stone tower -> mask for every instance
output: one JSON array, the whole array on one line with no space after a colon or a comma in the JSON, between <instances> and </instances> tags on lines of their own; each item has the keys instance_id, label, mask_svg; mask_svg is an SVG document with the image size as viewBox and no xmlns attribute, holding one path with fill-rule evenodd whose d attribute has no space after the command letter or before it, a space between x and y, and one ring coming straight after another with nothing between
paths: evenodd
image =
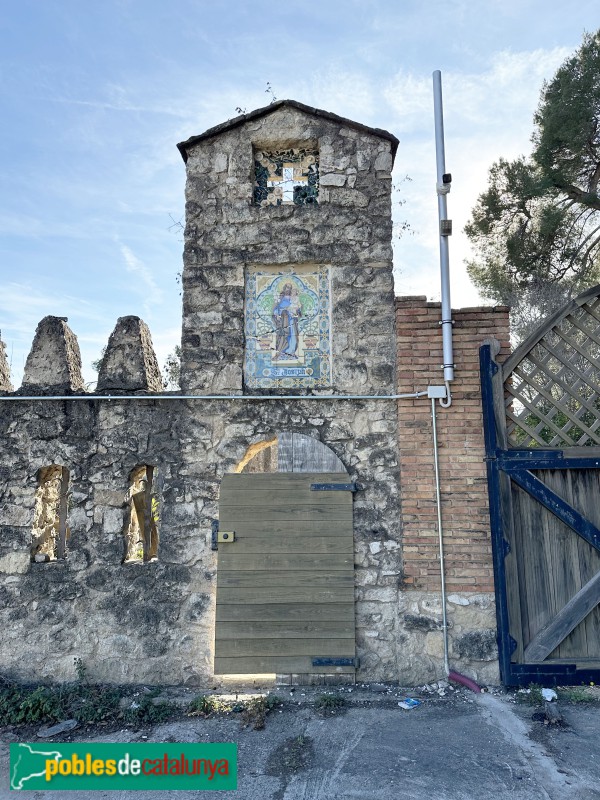
<instances>
[{"instance_id":1,"label":"stone tower","mask_svg":"<svg viewBox=\"0 0 600 800\"><path fill-rule=\"evenodd\" d=\"M182 469L193 492L201 492L219 476L238 471L255 449L275 439L280 444L276 471L308 471L295 454L282 464L283 442L297 436L317 440L331 450L359 488L354 497L353 514L357 654L365 674L388 680L398 674L397 612L399 583L402 578L396 400L384 398L395 395L396 340L392 269L391 172L398 141L393 135L293 101L281 101L215 127L178 145L187 166L185 251L183 273L182 390L188 394L230 396L235 399L192 402L185 429L202 434L207 463L203 471L198 462L198 446L184 447ZM243 400L252 395L270 399Z\"/></svg>"},{"instance_id":2,"label":"stone tower","mask_svg":"<svg viewBox=\"0 0 600 800\"><path fill-rule=\"evenodd\" d=\"M226 394L253 391L332 392L342 394L393 394L395 354L391 232L391 171L398 140L386 131L371 128L286 99L219 125L178 145L187 166L185 248L183 278L182 389L189 392ZM278 298L291 306L300 306L300 317L289 325L287 353L278 346L276 331ZM278 344L286 345L282 331Z\"/></svg>"}]
</instances>

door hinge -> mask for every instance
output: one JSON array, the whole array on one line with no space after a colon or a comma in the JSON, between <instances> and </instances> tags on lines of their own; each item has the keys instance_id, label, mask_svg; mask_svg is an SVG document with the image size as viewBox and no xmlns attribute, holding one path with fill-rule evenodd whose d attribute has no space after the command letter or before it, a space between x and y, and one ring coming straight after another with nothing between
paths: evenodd
<instances>
[{"instance_id":1,"label":"door hinge","mask_svg":"<svg viewBox=\"0 0 600 800\"><path fill-rule=\"evenodd\" d=\"M357 657L312 657L312 666L350 666L359 669L360 662Z\"/></svg>"},{"instance_id":2,"label":"door hinge","mask_svg":"<svg viewBox=\"0 0 600 800\"><path fill-rule=\"evenodd\" d=\"M310 487L311 491L344 491L357 492L359 488L357 483L313 483Z\"/></svg>"}]
</instances>

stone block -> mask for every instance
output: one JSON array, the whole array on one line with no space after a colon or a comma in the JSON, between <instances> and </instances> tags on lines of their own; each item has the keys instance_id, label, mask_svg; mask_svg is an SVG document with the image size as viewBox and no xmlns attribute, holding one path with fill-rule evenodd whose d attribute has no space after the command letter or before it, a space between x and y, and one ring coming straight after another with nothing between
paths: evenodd
<instances>
[{"instance_id":1,"label":"stone block","mask_svg":"<svg viewBox=\"0 0 600 800\"><path fill-rule=\"evenodd\" d=\"M150 332L146 324L138 316L126 316L118 319L116 326L110 337L107 348L100 367L96 391L138 391L159 392L163 390L162 376L153 347Z\"/></svg>"},{"instance_id":2,"label":"stone block","mask_svg":"<svg viewBox=\"0 0 600 800\"><path fill-rule=\"evenodd\" d=\"M344 186L346 182L346 175L338 173L328 173L330 174L325 174L320 177L320 186L332 187L330 186L340 187Z\"/></svg>"},{"instance_id":3,"label":"stone block","mask_svg":"<svg viewBox=\"0 0 600 800\"><path fill-rule=\"evenodd\" d=\"M104 507L102 522L103 528L106 533L121 533L124 525L124 512L121 508Z\"/></svg>"},{"instance_id":4,"label":"stone block","mask_svg":"<svg viewBox=\"0 0 600 800\"><path fill-rule=\"evenodd\" d=\"M217 394L236 393L241 392L242 388L242 370L239 364L225 364L216 374L213 380L212 387L213 392Z\"/></svg>"},{"instance_id":5,"label":"stone block","mask_svg":"<svg viewBox=\"0 0 600 800\"><path fill-rule=\"evenodd\" d=\"M23 506L11 505L7 505L3 508L2 517L2 524L17 527L31 526L33 519L33 510Z\"/></svg>"},{"instance_id":6,"label":"stone block","mask_svg":"<svg viewBox=\"0 0 600 800\"><path fill-rule=\"evenodd\" d=\"M228 165L228 157L226 153L217 153L214 158L213 164L212 165L214 172L220 173L227 171Z\"/></svg>"},{"instance_id":7,"label":"stone block","mask_svg":"<svg viewBox=\"0 0 600 800\"><path fill-rule=\"evenodd\" d=\"M67 324L67 318L47 316L38 324L32 347L26 361L20 394L73 394L83 392L85 387L81 373L81 357L77 338Z\"/></svg>"},{"instance_id":8,"label":"stone block","mask_svg":"<svg viewBox=\"0 0 600 800\"><path fill-rule=\"evenodd\" d=\"M369 202L369 198L365 193L355 189L345 188L332 188L330 191L330 202L335 203L345 208L349 207L364 208L368 206Z\"/></svg>"},{"instance_id":9,"label":"stone block","mask_svg":"<svg viewBox=\"0 0 600 800\"><path fill-rule=\"evenodd\" d=\"M447 597L448 602L455 605L464 606L468 606L470 602L468 598L457 594L452 594Z\"/></svg>"},{"instance_id":10,"label":"stone block","mask_svg":"<svg viewBox=\"0 0 600 800\"><path fill-rule=\"evenodd\" d=\"M30 566L30 555L28 550L26 551L14 551L0 558L0 572L13 575L26 573Z\"/></svg>"}]
</instances>

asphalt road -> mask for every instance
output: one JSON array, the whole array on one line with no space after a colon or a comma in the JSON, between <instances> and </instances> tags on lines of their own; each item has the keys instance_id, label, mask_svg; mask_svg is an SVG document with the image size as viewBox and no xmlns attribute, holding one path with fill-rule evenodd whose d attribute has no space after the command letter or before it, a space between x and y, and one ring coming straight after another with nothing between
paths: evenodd
<instances>
[{"instance_id":1,"label":"asphalt road","mask_svg":"<svg viewBox=\"0 0 600 800\"><path fill-rule=\"evenodd\" d=\"M409 711L397 707L397 692L377 695L355 689L342 712L322 718L310 703L310 692L298 689L296 693L280 692L290 699L282 710L270 713L264 730L241 729L239 716L204 718L190 717L144 730L125 729L101 736L79 733L80 741L159 742L193 742L232 741L238 743L238 788L236 792L176 792L177 800L200 797L209 800L229 795L241 800L482 800L504 798L519 800L587 800L600 799L600 705L592 703L574 703L560 706L566 724L564 728L531 720L536 708L514 702L514 695L484 693L479 696L462 690L445 697L423 697L421 705ZM157 800L158 792L93 791L27 791L22 796L53 800L64 795L65 800L124 800ZM20 796L8 790L8 741L0 745L0 799L7 800ZM19 741L16 731L6 731L5 740ZM77 741L79 732L74 731L71 738Z\"/></svg>"}]
</instances>

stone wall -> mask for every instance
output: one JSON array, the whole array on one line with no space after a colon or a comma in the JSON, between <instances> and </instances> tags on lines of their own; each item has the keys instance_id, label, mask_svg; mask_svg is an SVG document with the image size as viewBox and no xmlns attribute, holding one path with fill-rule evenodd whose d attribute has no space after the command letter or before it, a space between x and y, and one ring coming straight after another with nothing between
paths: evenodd
<instances>
[{"instance_id":1,"label":"stone wall","mask_svg":"<svg viewBox=\"0 0 600 800\"><path fill-rule=\"evenodd\" d=\"M3 402L0 437L2 451L0 569L3 574L0 619L3 629L2 670L23 680L74 678L73 658L82 658L92 679L131 682L203 684L212 679L212 645L217 556L210 548L211 521L218 516L219 483L223 474L233 471L253 444L273 439L273 432L295 430L315 434L336 453L365 488L355 496L355 544L358 651L362 659L361 680L391 679L409 685L443 677L441 618L430 407L428 399L399 401L399 450L395 451L396 411L394 403L333 400L252 402L232 400L155 400L149 395L127 400L110 399ZM506 354L506 309L469 309L454 312L457 369L452 408L438 412L452 666L482 681L497 681L494 605L477 362L478 344L489 336L501 339ZM418 298L398 298L399 392L411 392L437 382L440 357L439 306ZM31 551L39 470L55 463L70 470L68 560L32 564ZM159 561L123 563L129 482L131 471L141 464L155 465L161 514ZM117 360L121 391L134 392L140 380L138 362L128 379Z\"/></svg>"},{"instance_id":2,"label":"stone wall","mask_svg":"<svg viewBox=\"0 0 600 800\"><path fill-rule=\"evenodd\" d=\"M401 575L397 413L395 401L314 399L289 401L284 397L266 401L244 399L244 282L248 265L284 267L315 265L328 268L331 280L332 376L329 386L301 393L394 395L396 352L391 240L391 169L397 141L392 135L287 101L214 129L179 146L187 163L186 239L183 271L182 388L185 393L223 395L223 399L150 399L159 388L148 329L136 318L119 319L101 366L98 391L146 395L148 399L6 402L1 420L3 533L0 542L0 568L7 573L0 619L8 633L2 667L20 678L72 679L74 657L82 658L92 679L130 682L205 683L212 679L216 555L210 548L211 521L218 517L219 479L237 466L249 448L284 431L316 437L334 451L361 489L355 496L357 643L361 679L392 680L398 675L397 626L398 581ZM319 149L320 185L318 206L253 206L253 148L306 142ZM38 470L53 464L68 468L71 478L69 558L36 565L29 560ZM31 394L80 392L75 338L64 320L46 318L37 334L27 384ZM136 466L153 465L160 482L160 543L157 562L124 562L129 509L129 476ZM48 377L47 349L56 378Z\"/></svg>"},{"instance_id":3,"label":"stone wall","mask_svg":"<svg viewBox=\"0 0 600 800\"><path fill-rule=\"evenodd\" d=\"M479 375L479 346L490 337L501 342L500 361L510 353L508 307L481 307L452 310L455 376L452 386L452 405L447 409L436 406L439 455L451 666L484 682L498 682L494 586ZM442 610L440 600L440 569L430 400L399 400L399 452L401 475L404 583L400 599L400 630L407 645L401 673L407 683L420 680L424 670L443 678ZM396 298L396 319L398 338L398 390L400 394L440 382L442 355L439 303L428 303L425 296Z\"/></svg>"},{"instance_id":4,"label":"stone wall","mask_svg":"<svg viewBox=\"0 0 600 800\"><path fill-rule=\"evenodd\" d=\"M320 437L348 466L350 475L366 486L355 499L355 530L357 561L357 637L362 679L394 679L398 669L395 626L400 535L397 523L398 471L387 463L385 450L374 460L370 443L390 436L381 430L395 430L395 408L357 404L350 423L332 402L313 403L307 411L282 399L254 410L234 401L105 400L93 397L84 401L31 401L7 403L0 419L0 440L2 444L0 570L4 579L0 595L0 621L3 631L1 670L22 680L72 680L74 657L82 658L92 680L200 685L211 681L217 554L210 549L211 520L218 518L219 481L243 458L248 445L279 430L320 431ZM65 465L71 473L68 558L44 563L30 563L38 470L50 464ZM123 562L130 472L139 464L153 464L161 482L160 543L157 562ZM380 473L393 478L392 489L380 489Z\"/></svg>"},{"instance_id":5,"label":"stone wall","mask_svg":"<svg viewBox=\"0 0 600 800\"><path fill-rule=\"evenodd\" d=\"M210 545L211 522L218 517L220 479L281 432L297 432L318 439L336 454L360 489L354 496L356 630L359 680L399 680L407 685L441 677L439 572L432 472L429 401L344 399L340 395L391 395L440 384L441 342L438 307L419 298L393 299L391 240L391 168L397 142L393 136L286 100L215 128L180 145L188 170L183 288L182 389L191 399L163 392L149 330L137 317L120 318L110 339L94 395L83 395L77 339L64 318L48 317L38 327L23 386L14 394L0 345L0 574L0 623L4 632L0 653L0 671L22 680L69 680L75 677L74 658L83 660L90 680L204 685L215 680L212 663L217 557ZM481 309L456 312L457 371L452 408L438 411L453 664L484 680L496 675L492 585L477 366L477 347L488 335L507 340L507 309ZM309 265L327 269L331 279L331 379L326 386L295 388L296 400L285 389L252 391L244 384L244 296L248 268L292 270ZM318 205L253 205L253 152L296 145L317 148L320 167ZM68 556L36 563L34 518L41 471L54 466L70 481L67 502ZM158 558L140 559L136 548L127 548L132 514L130 476L143 466L153 467L153 490L160 515ZM68 399L36 400L38 394Z\"/></svg>"}]
</instances>

